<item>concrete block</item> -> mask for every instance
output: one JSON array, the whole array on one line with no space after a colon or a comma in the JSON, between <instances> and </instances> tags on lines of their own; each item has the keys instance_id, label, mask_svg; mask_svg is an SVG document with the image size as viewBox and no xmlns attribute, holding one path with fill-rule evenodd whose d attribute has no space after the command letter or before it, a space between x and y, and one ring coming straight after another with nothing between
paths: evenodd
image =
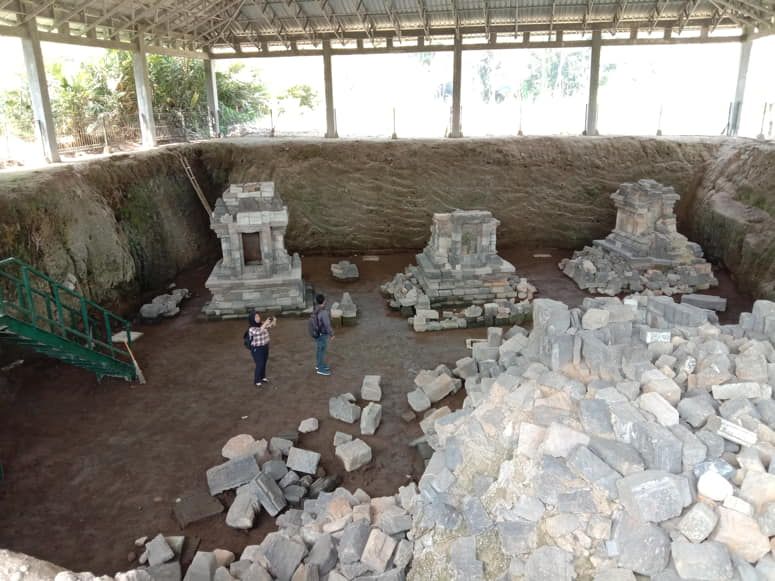
<instances>
[{"instance_id":1,"label":"concrete block","mask_svg":"<svg viewBox=\"0 0 775 581\"><path fill-rule=\"evenodd\" d=\"M382 416L382 407L380 404L371 402L362 410L362 414L360 420L360 429L362 435L374 435L378 429Z\"/></svg>"},{"instance_id":2,"label":"concrete block","mask_svg":"<svg viewBox=\"0 0 775 581\"><path fill-rule=\"evenodd\" d=\"M652 470L647 470L640 473L630 475L619 480L616 484L619 494L620 501L631 514L644 521L654 522L658 523L680 515L685 507L692 503L692 495L688 480L683 476L678 476L664 471Z\"/></svg>"},{"instance_id":3,"label":"concrete block","mask_svg":"<svg viewBox=\"0 0 775 581\"><path fill-rule=\"evenodd\" d=\"M371 530L362 554L360 560L371 569L374 573L380 573L384 572L397 544L396 540L376 528Z\"/></svg>"},{"instance_id":4,"label":"concrete block","mask_svg":"<svg viewBox=\"0 0 775 581\"><path fill-rule=\"evenodd\" d=\"M366 401L377 402L381 401L382 396L381 381L381 376L377 375L366 375L363 380L361 388L361 398Z\"/></svg>"},{"instance_id":5,"label":"concrete block","mask_svg":"<svg viewBox=\"0 0 775 581\"><path fill-rule=\"evenodd\" d=\"M359 439L354 440L343 444L337 447L335 454L343 462L345 470L349 472L356 470L371 461L372 457L372 453L371 449L366 443Z\"/></svg>"}]
</instances>

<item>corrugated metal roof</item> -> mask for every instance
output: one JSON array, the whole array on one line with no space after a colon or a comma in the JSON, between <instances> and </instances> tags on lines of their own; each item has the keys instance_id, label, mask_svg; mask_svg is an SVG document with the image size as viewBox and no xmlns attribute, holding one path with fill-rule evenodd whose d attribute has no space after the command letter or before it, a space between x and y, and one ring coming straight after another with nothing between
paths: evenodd
<instances>
[{"instance_id":1,"label":"corrugated metal roof","mask_svg":"<svg viewBox=\"0 0 775 581\"><path fill-rule=\"evenodd\" d=\"M587 31L592 29L628 31L634 28L753 27L771 33L775 24L775 9L765 0L182 0L56 0L39 3L41 7L19 12L31 3L0 1L0 33L23 35L25 25L34 17L43 34L58 35L76 41L80 38L107 43L110 39L123 41L135 39L141 35L153 46L167 46L196 50L239 49L245 43L264 49L270 44L290 45L299 41L318 45L321 40L329 40L420 37L428 41L457 34L467 37L512 33L518 29L540 33L563 31Z\"/></svg>"}]
</instances>

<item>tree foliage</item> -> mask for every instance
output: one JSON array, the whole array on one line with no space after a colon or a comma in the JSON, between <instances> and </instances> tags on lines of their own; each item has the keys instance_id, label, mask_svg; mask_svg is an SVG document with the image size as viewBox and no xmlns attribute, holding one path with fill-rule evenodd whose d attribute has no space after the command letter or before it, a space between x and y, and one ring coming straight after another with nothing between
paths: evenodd
<instances>
[{"instance_id":1,"label":"tree foliage","mask_svg":"<svg viewBox=\"0 0 775 581\"><path fill-rule=\"evenodd\" d=\"M66 74L61 63L54 62L47 69L52 108L60 133L89 131L96 120L104 118L135 121L137 110L132 56L130 52L109 50L98 62L81 64L75 73ZM189 129L202 130L208 128L208 108L205 90L205 75L203 61L196 59L188 59L159 55L148 55L147 60L154 112L158 116L170 115L183 120ZM251 122L269 113L270 94L254 72L245 69L242 64L233 64L225 71L216 73L220 113L221 131L225 133L230 126ZM20 78L18 87L0 94L0 112L14 132L24 137L33 137L33 117L28 88L24 80ZM314 108L318 95L307 85L295 85L279 96L280 100L296 99L301 107Z\"/></svg>"}]
</instances>

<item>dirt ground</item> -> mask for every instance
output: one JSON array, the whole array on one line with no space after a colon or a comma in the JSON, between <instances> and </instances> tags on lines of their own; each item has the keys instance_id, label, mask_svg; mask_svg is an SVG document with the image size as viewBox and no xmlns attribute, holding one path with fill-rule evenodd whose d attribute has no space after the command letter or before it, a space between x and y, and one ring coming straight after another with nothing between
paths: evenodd
<instances>
[{"instance_id":1,"label":"dirt ground","mask_svg":"<svg viewBox=\"0 0 775 581\"><path fill-rule=\"evenodd\" d=\"M203 284L210 267L195 269L178 278L178 286L188 286L196 293L177 318L136 329L145 333L135 349L149 383L141 386L111 379L98 383L93 375L48 359L34 358L9 373L10 384L0 396L0 459L5 473L0 485L0 547L24 552L78 571L110 574L138 565L128 559L135 538L160 532L200 537L202 550L225 548L238 553L245 545L257 543L274 527L273 519L262 513L255 529L245 534L226 527L223 514L189 525L181 532L171 510L176 498L187 492L206 489L205 470L222 461L219 450L230 437L245 432L262 439L293 429L306 417L319 417L320 430L300 437L299 446L320 452L325 470L343 475L343 485L353 490L359 486L373 496L390 495L409 480L420 476L423 463L407 443L421 433L417 421L405 425L399 416L408 409L405 394L418 370L454 361L468 354L463 339L485 336L484 328L415 335L401 317L389 311L379 293L379 285L414 260L411 254L381 256L379 262L363 262L360 257L351 258L361 269L361 280L347 284L335 282L329 275L330 257L304 257L304 278L335 300L347 289L362 312L357 326L338 330L330 349L331 378L314 375L314 354L304 318L281 318L273 331L268 373L272 383L261 389L253 387L251 360L241 341L246 321L206 322L197 317L208 296ZM336 430L358 435L359 428L328 418L327 403L330 396L349 391L357 394L364 374L381 374L383 389L383 421L376 435L362 437L373 449L374 461L366 468L347 475L333 453L332 439ZM578 305L585 295L555 267L566 251L544 250L503 251L540 290L540 295ZM722 273L718 293L731 298L726 320L736 320L741 310L750 310L751 300L736 293L729 278ZM463 392L442 403L459 408ZM533 258L537 252L552 252L552 258Z\"/></svg>"}]
</instances>

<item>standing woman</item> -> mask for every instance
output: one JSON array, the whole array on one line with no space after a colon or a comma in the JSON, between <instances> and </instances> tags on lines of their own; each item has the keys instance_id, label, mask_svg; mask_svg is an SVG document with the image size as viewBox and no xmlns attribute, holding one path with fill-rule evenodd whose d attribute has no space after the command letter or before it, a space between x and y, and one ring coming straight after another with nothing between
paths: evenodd
<instances>
[{"instance_id":1,"label":"standing woman","mask_svg":"<svg viewBox=\"0 0 775 581\"><path fill-rule=\"evenodd\" d=\"M269 352L269 348L270 338L268 329L274 326L276 321L272 316L268 317L265 321L262 321L261 316L258 312L251 311L249 315L249 320L250 326L248 330L250 341L250 350L255 363L254 382L257 387L261 387L263 383L268 381L266 374L266 369Z\"/></svg>"}]
</instances>

